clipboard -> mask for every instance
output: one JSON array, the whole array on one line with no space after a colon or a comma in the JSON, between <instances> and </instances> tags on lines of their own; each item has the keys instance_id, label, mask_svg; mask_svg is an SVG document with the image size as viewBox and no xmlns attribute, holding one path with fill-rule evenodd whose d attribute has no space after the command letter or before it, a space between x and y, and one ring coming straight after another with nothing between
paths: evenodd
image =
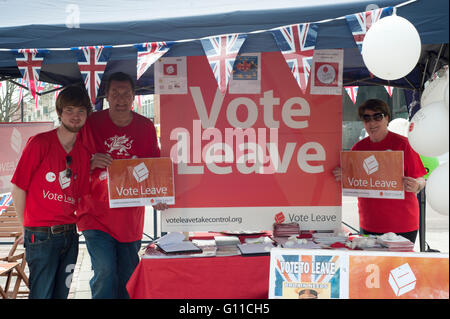
<instances>
[{"instance_id":1,"label":"clipboard","mask_svg":"<svg viewBox=\"0 0 450 319\"><path fill-rule=\"evenodd\" d=\"M168 254L173 253L200 253L203 251L197 246L189 241L181 241L183 242L169 243L157 243L157 245L163 252Z\"/></svg>"}]
</instances>

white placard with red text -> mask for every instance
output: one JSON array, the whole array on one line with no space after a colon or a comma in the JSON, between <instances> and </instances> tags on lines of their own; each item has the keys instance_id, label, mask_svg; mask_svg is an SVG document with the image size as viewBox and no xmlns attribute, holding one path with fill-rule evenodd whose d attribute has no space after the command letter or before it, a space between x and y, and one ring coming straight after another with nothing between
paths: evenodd
<instances>
[{"instance_id":1,"label":"white placard with red text","mask_svg":"<svg viewBox=\"0 0 450 319\"><path fill-rule=\"evenodd\" d=\"M299 223L301 229L338 229L341 223L341 191L332 174L332 169L339 165L339 156L341 149L342 100L340 96L303 94L280 52L261 53L261 92L257 94L221 94L205 56L187 56L188 94L163 94L160 99L161 109L161 146L162 156L171 157L174 164L174 179L176 192L176 204L162 214L162 231L231 230L271 230L276 216L278 221Z\"/></svg>"},{"instance_id":2,"label":"white placard with red text","mask_svg":"<svg viewBox=\"0 0 450 319\"><path fill-rule=\"evenodd\" d=\"M161 58L156 62L154 67L155 69L154 75L155 73L155 94L187 94L187 78L186 61L186 57L168 57L166 58Z\"/></svg>"}]
</instances>

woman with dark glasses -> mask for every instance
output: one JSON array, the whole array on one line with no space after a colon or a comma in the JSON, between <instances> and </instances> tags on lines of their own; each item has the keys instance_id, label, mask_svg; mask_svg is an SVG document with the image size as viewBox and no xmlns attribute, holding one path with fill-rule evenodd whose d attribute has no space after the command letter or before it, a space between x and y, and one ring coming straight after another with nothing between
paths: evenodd
<instances>
[{"instance_id":1,"label":"woman with dark glasses","mask_svg":"<svg viewBox=\"0 0 450 319\"><path fill-rule=\"evenodd\" d=\"M389 107L384 101L376 99L369 99L358 108L358 114L363 123L368 136L355 144L352 148L353 151L382 151L391 150L404 152L404 174L403 181L405 193L405 199L397 199L358 198L358 202L360 229L361 233L366 234L381 234L391 232L401 235L414 243L416 239L417 233L419 226L419 207L416 194L425 187L425 179L422 177L427 173L419 156L412 148L409 143L407 138L395 133L388 131L388 124L391 118ZM341 181L341 170L339 166L333 172L337 180Z\"/></svg>"},{"instance_id":2,"label":"woman with dark glasses","mask_svg":"<svg viewBox=\"0 0 450 319\"><path fill-rule=\"evenodd\" d=\"M64 299L68 297L72 275L78 254L78 236L75 211L80 197L89 191L89 175L90 155L76 136L85 123L87 116L91 110L90 100L85 88L72 86L65 89L59 94L56 103L56 109L61 125L56 129L33 136L28 142L23 152L11 181L14 185L13 190L13 197L17 213L24 227L24 236L23 241L30 274L29 278L30 290L29 298L50 299Z\"/></svg>"}]
</instances>

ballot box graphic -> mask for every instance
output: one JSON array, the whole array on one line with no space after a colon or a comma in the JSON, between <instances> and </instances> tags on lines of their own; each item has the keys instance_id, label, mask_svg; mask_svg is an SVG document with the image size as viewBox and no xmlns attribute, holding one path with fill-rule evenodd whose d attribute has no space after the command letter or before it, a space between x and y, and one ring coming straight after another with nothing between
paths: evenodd
<instances>
[{"instance_id":1,"label":"ballot box graphic","mask_svg":"<svg viewBox=\"0 0 450 319\"><path fill-rule=\"evenodd\" d=\"M71 179L66 176L66 170L64 170L59 173L59 182L62 190L70 186L71 180Z\"/></svg>"},{"instance_id":2,"label":"ballot box graphic","mask_svg":"<svg viewBox=\"0 0 450 319\"><path fill-rule=\"evenodd\" d=\"M408 263L406 263L390 271L389 276L389 283L394 292L396 296L402 295L414 289L416 285L416 278L411 268Z\"/></svg>"},{"instance_id":3,"label":"ballot box graphic","mask_svg":"<svg viewBox=\"0 0 450 319\"><path fill-rule=\"evenodd\" d=\"M174 204L175 200L173 177L173 165L170 158L140 158L138 159L126 159L114 160L107 170L108 175L108 183L109 203L111 208L124 207L130 207L154 205L159 203Z\"/></svg>"},{"instance_id":4,"label":"ballot box graphic","mask_svg":"<svg viewBox=\"0 0 450 319\"><path fill-rule=\"evenodd\" d=\"M378 171L379 165L374 155L371 155L363 161L363 167L368 176Z\"/></svg>"},{"instance_id":5,"label":"ballot box graphic","mask_svg":"<svg viewBox=\"0 0 450 319\"><path fill-rule=\"evenodd\" d=\"M140 183L141 182L148 178L149 174L149 171L146 166L143 162L134 167L133 172L133 176L135 177L136 181Z\"/></svg>"}]
</instances>

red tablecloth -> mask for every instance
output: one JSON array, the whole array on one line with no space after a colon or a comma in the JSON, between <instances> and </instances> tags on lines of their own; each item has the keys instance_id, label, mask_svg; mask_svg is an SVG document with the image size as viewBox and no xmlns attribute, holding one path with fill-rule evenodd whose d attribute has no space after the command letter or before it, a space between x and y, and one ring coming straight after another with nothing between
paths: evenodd
<instances>
[{"instance_id":1,"label":"red tablecloth","mask_svg":"<svg viewBox=\"0 0 450 319\"><path fill-rule=\"evenodd\" d=\"M131 299L261 299L268 299L269 272L270 256L257 256L253 257L231 256L226 257L179 258L169 259L142 259L126 286Z\"/></svg>"}]
</instances>

